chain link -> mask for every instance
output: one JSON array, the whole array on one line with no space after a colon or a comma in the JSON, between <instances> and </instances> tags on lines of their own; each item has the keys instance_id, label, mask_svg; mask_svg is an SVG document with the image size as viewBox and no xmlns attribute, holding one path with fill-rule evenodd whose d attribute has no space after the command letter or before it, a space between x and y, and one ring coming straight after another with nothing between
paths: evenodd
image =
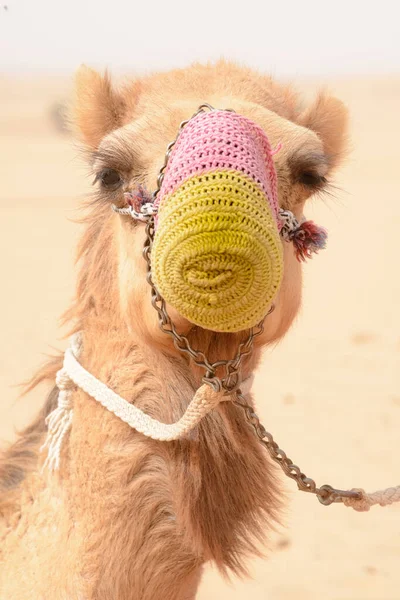
<instances>
[{"instance_id":1,"label":"chain link","mask_svg":"<svg viewBox=\"0 0 400 600\"><path fill-rule=\"evenodd\" d=\"M243 358L252 352L255 338L262 334L264 330L264 318L256 327L251 329L245 341L241 342L234 358L227 360L222 360L211 363L202 351L192 348L186 336L179 333L168 314L165 302L157 290L152 280L151 265L151 251L155 232L153 215L148 215L146 219L146 239L143 250L143 255L147 265L147 273L146 277L151 289L151 302L158 314L160 329L171 337L176 348L181 352L189 356L195 364L205 370L205 374L201 381L211 386L215 391L223 391L227 395L233 395L232 403L243 411L246 420L260 442L268 452L271 458L279 464L285 475L295 481L299 490L314 494L323 505L329 505L335 502L342 502L344 497L360 499L361 493L336 489L328 484L318 487L313 479L306 476L278 445L271 434L262 425L252 406L248 404L240 388L241 382L241 366ZM153 202L161 188L169 158L173 148L182 130L190 119L181 122L175 141L168 144L163 165L160 170L157 181L157 187L153 195ZM213 107L208 104L202 104L191 119L206 110L214 111ZM225 372L225 377L217 377L217 371L221 367ZM266 317L275 309L273 304Z\"/></svg>"}]
</instances>

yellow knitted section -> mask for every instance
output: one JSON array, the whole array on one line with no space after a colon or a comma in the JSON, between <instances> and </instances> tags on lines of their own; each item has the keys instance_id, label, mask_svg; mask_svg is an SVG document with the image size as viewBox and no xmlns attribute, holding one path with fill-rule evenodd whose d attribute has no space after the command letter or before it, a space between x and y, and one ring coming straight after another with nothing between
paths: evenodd
<instances>
[{"instance_id":1,"label":"yellow knitted section","mask_svg":"<svg viewBox=\"0 0 400 600\"><path fill-rule=\"evenodd\" d=\"M264 317L280 286L283 274L282 245L268 199L262 189L251 179L239 172L226 170L213 172L193 177L182 184L178 189L162 199L159 210L158 223L151 255L153 280L162 297L189 321L204 328L216 331L233 332L253 327Z\"/></svg>"}]
</instances>

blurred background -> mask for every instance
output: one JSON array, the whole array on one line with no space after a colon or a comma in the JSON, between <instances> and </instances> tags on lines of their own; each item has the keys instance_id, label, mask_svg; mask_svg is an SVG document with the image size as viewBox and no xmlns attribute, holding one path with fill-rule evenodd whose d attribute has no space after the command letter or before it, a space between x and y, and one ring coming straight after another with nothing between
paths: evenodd
<instances>
[{"instance_id":1,"label":"blurred background","mask_svg":"<svg viewBox=\"0 0 400 600\"><path fill-rule=\"evenodd\" d=\"M243 4L159 2L8 0L0 3L0 251L2 290L0 301L0 438L11 441L15 429L27 422L44 399L40 390L19 401L16 384L28 378L52 347L65 348L57 322L73 294L74 278L73 256L81 227L73 222L81 201L91 190L79 152L65 124L65 107L71 91L72 73L81 62L119 74L136 74L227 57L294 83L308 97L324 86L347 103L351 116L351 154L336 178L334 194L311 201L306 215L330 229L328 249L305 266L303 310L286 340L266 353L254 386L262 421L297 464L320 484L329 483L341 488L364 487L370 491L400 483L397 456L400 421L400 278L399 267L400 189L399 166L400 46L397 2L336 1L333 5L310 0L269 4L249 0ZM339 505L324 507L315 499L296 491L294 483L282 481L289 497L282 527L274 534L268 559L251 561L252 580L224 582L211 568L206 571L199 599L345 600L399 600L400 507L376 508L363 515Z\"/></svg>"}]
</instances>

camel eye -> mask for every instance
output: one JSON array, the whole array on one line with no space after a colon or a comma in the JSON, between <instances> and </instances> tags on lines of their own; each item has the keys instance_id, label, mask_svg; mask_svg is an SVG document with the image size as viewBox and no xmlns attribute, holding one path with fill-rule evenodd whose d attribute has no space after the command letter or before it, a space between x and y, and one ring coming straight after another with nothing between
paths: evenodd
<instances>
[{"instance_id":1,"label":"camel eye","mask_svg":"<svg viewBox=\"0 0 400 600\"><path fill-rule=\"evenodd\" d=\"M113 169L108 168L102 170L96 177L96 181L100 180L102 188L109 189L114 189L118 187L122 183L122 179L120 175L117 171Z\"/></svg>"},{"instance_id":2,"label":"camel eye","mask_svg":"<svg viewBox=\"0 0 400 600\"><path fill-rule=\"evenodd\" d=\"M300 183L308 187L313 188L322 188L327 183L327 179L323 176L317 173L310 171L304 171L299 178Z\"/></svg>"}]
</instances>

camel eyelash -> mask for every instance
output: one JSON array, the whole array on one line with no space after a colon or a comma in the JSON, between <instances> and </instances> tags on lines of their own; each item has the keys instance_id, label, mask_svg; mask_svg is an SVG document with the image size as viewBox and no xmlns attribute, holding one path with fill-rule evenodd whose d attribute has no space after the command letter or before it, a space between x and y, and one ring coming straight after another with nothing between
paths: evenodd
<instances>
[{"instance_id":1,"label":"camel eyelash","mask_svg":"<svg viewBox=\"0 0 400 600\"><path fill-rule=\"evenodd\" d=\"M328 185L328 180L326 177L314 172L310 171L304 171L299 177L298 181L305 186L309 188L316 189L321 189Z\"/></svg>"},{"instance_id":2,"label":"camel eyelash","mask_svg":"<svg viewBox=\"0 0 400 600\"><path fill-rule=\"evenodd\" d=\"M324 154L317 152L305 152L302 150L297 152L288 159L288 164L291 174L292 183L298 183L302 185L306 188L312 191L317 191L321 190L329 184L329 182L326 176L329 168L329 157Z\"/></svg>"}]
</instances>

